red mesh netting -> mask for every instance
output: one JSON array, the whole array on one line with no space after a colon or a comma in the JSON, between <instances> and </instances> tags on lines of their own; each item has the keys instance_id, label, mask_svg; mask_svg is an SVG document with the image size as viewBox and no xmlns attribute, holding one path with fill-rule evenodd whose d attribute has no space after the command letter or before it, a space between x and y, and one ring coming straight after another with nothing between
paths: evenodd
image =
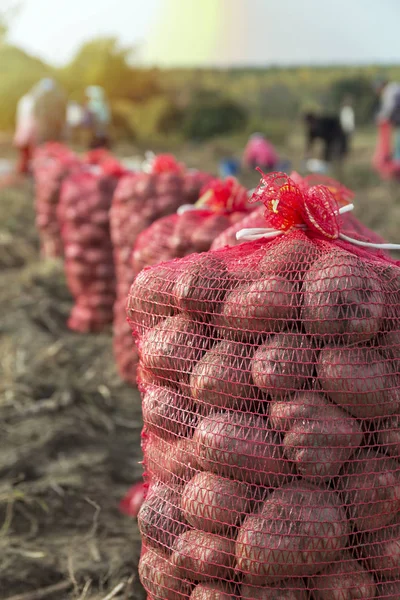
<instances>
[{"instance_id":1,"label":"red mesh netting","mask_svg":"<svg viewBox=\"0 0 400 600\"><path fill-rule=\"evenodd\" d=\"M400 582L400 264L342 241L331 241L319 233L318 222L313 230L293 231L269 241L262 240L157 265L140 273L131 288L127 312L139 346L144 425L143 436L145 478L149 488L138 518L144 546L138 573L151 599L208 598L319 600L399 598ZM314 189L312 214L326 226L326 215L320 216Z\"/></svg>"},{"instance_id":2,"label":"red mesh netting","mask_svg":"<svg viewBox=\"0 0 400 600\"><path fill-rule=\"evenodd\" d=\"M60 195L61 186L64 179L71 171L79 167L79 159L66 147L60 144L50 143L39 147L35 152L33 163L33 170L35 185L35 197L36 225L39 232L42 256L51 258L63 256L63 251L60 229L57 217L57 211Z\"/></svg>"},{"instance_id":3,"label":"red mesh netting","mask_svg":"<svg viewBox=\"0 0 400 600\"><path fill-rule=\"evenodd\" d=\"M234 246L244 242L242 240L236 240L236 233L242 229L268 227L272 226L270 220L266 220L264 206L259 206L249 214L216 237L211 247L211 250L217 250L227 246ZM309 175L303 178L296 173L292 173L290 177L294 182L300 185L301 189L307 189L312 186L319 185L323 185L329 188L336 198L339 205L343 205L352 200L354 194L344 186L335 180L326 176L317 174ZM346 213L340 217L341 227L341 231L347 235L362 241L376 243L380 244L384 242L383 238L364 225L351 213Z\"/></svg>"},{"instance_id":4,"label":"red mesh netting","mask_svg":"<svg viewBox=\"0 0 400 600\"><path fill-rule=\"evenodd\" d=\"M208 174L190 171L182 173L173 168L173 172L165 171L153 174L143 173L124 177L120 182L115 193L110 214L111 232L114 249L114 257L117 281L117 296L114 309L114 322L113 326L114 346L114 352L121 377L132 384L136 384L136 371L137 359L130 329L125 317L125 310L126 300L132 280L136 274L132 267L131 254L138 235L155 221L162 217L175 212L183 204L192 204L198 199L200 191L204 185L210 178ZM156 167L162 169L157 162Z\"/></svg>"},{"instance_id":5,"label":"red mesh netting","mask_svg":"<svg viewBox=\"0 0 400 600\"><path fill-rule=\"evenodd\" d=\"M60 223L65 256L65 270L68 285L75 301L68 323L69 328L80 332L99 331L112 321L115 296L115 276L109 222L109 211L114 191L118 181L117 177L106 173L99 167L83 167L65 179L62 188L58 215Z\"/></svg>"}]
</instances>

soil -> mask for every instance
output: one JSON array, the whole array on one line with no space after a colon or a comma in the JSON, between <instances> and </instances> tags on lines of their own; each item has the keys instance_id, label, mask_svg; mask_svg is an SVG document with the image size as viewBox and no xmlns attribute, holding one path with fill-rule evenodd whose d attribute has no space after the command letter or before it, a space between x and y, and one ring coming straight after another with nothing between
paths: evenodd
<instances>
[{"instance_id":1,"label":"soil","mask_svg":"<svg viewBox=\"0 0 400 600\"><path fill-rule=\"evenodd\" d=\"M2 221L0 235L0 371L0 598L29 600L39 598L100 600L115 592L117 598L142 600L146 597L137 578L137 567L140 550L140 538L135 520L119 513L119 502L131 485L141 479L140 448L141 415L138 390L121 383L115 370L110 331L97 335L83 335L67 331L66 322L72 302L65 283L62 262L44 262L40 260L34 222L32 186L28 183L0 190Z\"/></svg>"}]
</instances>

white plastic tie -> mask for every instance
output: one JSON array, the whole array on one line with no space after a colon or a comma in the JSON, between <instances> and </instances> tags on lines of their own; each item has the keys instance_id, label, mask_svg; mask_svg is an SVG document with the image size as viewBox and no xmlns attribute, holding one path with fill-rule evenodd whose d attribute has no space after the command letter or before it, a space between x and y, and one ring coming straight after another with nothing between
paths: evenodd
<instances>
[{"instance_id":1,"label":"white plastic tie","mask_svg":"<svg viewBox=\"0 0 400 600\"><path fill-rule=\"evenodd\" d=\"M271 228L246 228L237 232L236 237L237 240L253 241L261 239L270 239L284 234L284 231ZM338 238L358 246L378 249L395 250L400 250L400 244L363 242L352 238L340 232ZM344 214L353 210L354 208L354 204L349 204L342 207L338 210L338 214ZM307 229L306 225L303 224L295 226L295 229Z\"/></svg>"}]
</instances>

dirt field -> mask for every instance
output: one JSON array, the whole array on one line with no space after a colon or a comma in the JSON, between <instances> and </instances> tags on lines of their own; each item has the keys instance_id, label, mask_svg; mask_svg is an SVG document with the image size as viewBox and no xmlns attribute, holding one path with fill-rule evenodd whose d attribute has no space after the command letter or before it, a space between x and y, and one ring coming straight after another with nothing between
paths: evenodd
<instances>
[{"instance_id":1,"label":"dirt field","mask_svg":"<svg viewBox=\"0 0 400 600\"><path fill-rule=\"evenodd\" d=\"M46 263L39 261L37 239L33 224L32 189L29 183L21 188L0 191L2 222L0 237L0 259L2 267L0 290L0 446L0 598L25 598L18 595L56 585L47 597L53 600L68 598L102 599L119 585L122 591L117 597L140 600L145 597L138 582L136 569L140 550L139 536L135 521L119 514L118 503L130 485L141 478L140 453L141 414L138 391L120 383L114 367L110 332L100 335L79 335L68 331L65 322L72 302L64 281L62 262ZM28 594L26 598L42 598Z\"/></svg>"},{"instance_id":2,"label":"dirt field","mask_svg":"<svg viewBox=\"0 0 400 600\"><path fill-rule=\"evenodd\" d=\"M0 429L0 599L5 600L65 599L96 600L116 598L142 600L144 596L137 578L137 566L140 549L140 540L135 522L119 513L118 503L130 485L141 478L140 453L140 400L137 391L121 383L114 368L110 332L99 335L79 335L68 331L65 322L72 302L64 281L62 263L41 262L38 253L38 242L34 224L32 183L27 183L0 191L1 224L0 229ZM369 169L371 138L360 136L352 158L343 173L343 181L356 191L357 213L364 222L392 241L400 242L400 184L382 184ZM207 169L218 158L220 149L203 147L191 155L191 163ZM295 137L287 148L288 153L297 153L297 141ZM248 176L247 185L255 184L255 176ZM39 590L52 586L46 596Z\"/></svg>"}]
</instances>

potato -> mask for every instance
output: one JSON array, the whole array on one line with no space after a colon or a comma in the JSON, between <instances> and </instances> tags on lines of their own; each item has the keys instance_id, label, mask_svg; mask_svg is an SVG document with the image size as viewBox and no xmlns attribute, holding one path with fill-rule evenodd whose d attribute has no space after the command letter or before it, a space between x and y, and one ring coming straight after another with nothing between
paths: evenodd
<instances>
[{"instance_id":1,"label":"potato","mask_svg":"<svg viewBox=\"0 0 400 600\"><path fill-rule=\"evenodd\" d=\"M239 530L236 545L237 569L243 573L245 583L257 585L267 585L291 577L312 576L338 558L348 541L349 526L344 511L341 507L338 496L332 491L323 489L303 481L295 481L274 491L266 500L259 514L248 516Z\"/></svg>"},{"instance_id":2,"label":"potato","mask_svg":"<svg viewBox=\"0 0 400 600\"><path fill-rule=\"evenodd\" d=\"M182 578L186 578L200 582L208 580L212 578L230 580L233 578L233 570L235 559L235 542L231 539L213 534L194 530L190 530L178 537L173 545L172 564L178 568L178 572Z\"/></svg>"},{"instance_id":3,"label":"potato","mask_svg":"<svg viewBox=\"0 0 400 600\"><path fill-rule=\"evenodd\" d=\"M195 252L205 252L209 250L212 243L218 235L230 226L230 221L227 216L215 214L216 215L210 215L204 222L197 226L191 237L191 241Z\"/></svg>"},{"instance_id":4,"label":"potato","mask_svg":"<svg viewBox=\"0 0 400 600\"><path fill-rule=\"evenodd\" d=\"M377 345L379 348L379 350L386 360L390 361L393 370L396 374L400 376L400 323L399 321L398 329L390 331L380 336L377 341Z\"/></svg>"},{"instance_id":5,"label":"potato","mask_svg":"<svg viewBox=\"0 0 400 600\"><path fill-rule=\"evenodd\" d=\"M379 424L377 433L376 434L378 444L384 447L384 450L394 458L400 459L400 415L393 415Z\"/></svg>"},{"instance_id":6,"label":"potato","mask_svg":"<svg viewBox=\"0 0 400 600\"><path fill-rule=\"evenodd\" d=\"M149 269L145 269L138 274L131 287L127 304L127 314L133 326L142 334L149 328L154 327L162 318L173 315L177 312L173 292L177 272L171 267L163 265L158 265Z\"/></svg>"},{"instance_id":7,"label":"potato","mask_svg":"<svg viewBox=\"0 0 400 600\"><path fill-rule=\"evenodd\" d=\"M344 253L333 252L324 255L314 263L306 273L303 286L304 293L302 315L306 332L324 337L326 341L333 341L345 344L353 344L367 341L379 332L384 314L385 297L377 277L372 268L355 256Z\"/></svg>"},{"instance_id":8,"label":"potato","mask_svg":"<svg viewBox=\"0 0 400 600\"><path fill-rule=\"evenodd\" d=\"M329 397L355 417L360 418L386 417L399 411L400 401L400 388L395 376L388 363L382 360L382 356L376 349L365 347L337 348L326 347L321 350L319 364L317 368L320 383L323 389Z\"/></svg>"},{"instance_id":9,"label":"potato","mask_svg":"<svg viewBox=\"0 0 400 600\"><path fill-rule=\"evenodd\" d=\"M319 393L310 389L309 391L299 392L292 397L282 400L272 400L269 404L269 419L273 428L278 430L289 431L293 425L300 421L311 417L323 406L325 407L336 406L327 400Z\"/></svg>"},{"instance_id":10,"label":"potato","mask_svg":"<svg viewBox=\"0 0 400 600\"><path fill-rule=\"evenodd\" d=\"M369 572L349 554L345 554L342 561L333 564L320 574L309 580L309 586L313 591L313 597L317 600L371 600L376 597L376 588L373 575Z\"/></svg>"},{"instance_id":11,"label":"potato","mask_svg":"<svg viewBox=\"0 0 400 600\"><path fill-rule=\"evenodd\" d=\"M238 524L251 509L251 493L249 487L244 483L230 480L208 472L200 472L183 488L181 504L183 513L187 522L195 528L208 532L219 533L226 532L229 528Z\"/></svg>"},{"instance_id":12,"label":"potato","mask_svg":"<svg viewBox=\"0 0 400 600\"><path fill-rule=\"evenodd\" d=\"M284 276L287 278L296 280L303 279L305 273L317 259L319 252L318 248L315 243L310 240L303 234L296 233L296 237L288 236L281 237L277 243L266 251L265 256L259 263L259 267L265 275L273 273Z\"/></svg>"},{"instance_id":13,"label":"potato","mask_svg":"<svg viewBox=\"0 0 400 600\"><path fill-rule=\"evenodd\" d=\"M256 587L243 584L241 590L241 600L309 600L309 595L307 591L303 580L294 578L282 582L276 586Z\"/></svg>"},{"instance_id":14,"label":"potato","mask_svg":"<svg viewBox=\"0 0 400 600\"><path fill-rule=\"evenodd\" d=\"M180 215L176 222L173 232L169 240L169 246L176 257L183 257L191 251L194 251L191 238L193 233L198 226L200 213L195 210L190 210Z\"/></svg>"},{"instance_id":15,"label":"potato","mask_svg":"<svg viewBox=\"0 0 400 600\"><path fill-rule=\"evenodd\" d=\"M358 531L369 531L383 527L393 521L400 510L400 463L386 456L367 450L360 450L354 457L354 459L345 466L341 474L338 485L342 500L347 509L350 519Z\"/></svg>"},{"instance_id":16,"label":"potato","mask_svg":"<svg viewBox=\"0 0 400 600\"><path fill-rule=\"evenodd\" d=\"M147 471L152 474L154 479L160 481L170 484L181 484L190 480L200 468L195 453L195 447L192 440L187 438L183 438L173 442L168 442L160 438L153 437L145 444L145 466Z\"/></svg>"},{"instance_id":17,"label":"potato","mask_svg":"<svg viewBox=\"0 0 400 600\"><path fill-rule=\"evenodd\" d=\"M169 439L175 437L188 437L196 426L198 417L196 412L196 408L192 400L181 395L169 388L163 387L150 386L145 391L142 398L142 409L143 421L149 431L153 431L156 435L165 439Z\"/></svg>"},{"instance_id":18,"label":"potato","mask_svg":"<svg viewBox=\"0 0 400 600\"><path fill-rule=\"evenodd\" d=\"M189 582L182 580L177 569L168 559L164 553L158 550L146 549L146 552L141 556L139 564L139 577L141 582L147 593L151 595L152 600L187 600L191 592L192 586Z\"/></svg>"},{"instance_id":19,"label":"potato","mask_svg":"<svg viewBox=\"0 0 400 600\"><path fill-rule=\"evenodd\" d=\"M215 315L215 322L222 337L228 339L236 339L240 341L252 340L263 334L265 335L279 331L291 325L297 319L300 299L296 285L284 278L276 275L271 275L262 279L247 283L230 292L225 299L222 307L221 314Z\"/></svg>"},{"instance_id":20,"label":"potato","mask_svg":"<svg viewBox=\"0 0 400 600\"><path fill-rule=\"evenodd\" d=\"M323 396L319 396L320 404L315 404L313 410L309 410L308 415L296 420L288 430L284 437L283 443L285 456L295 463L298 472L306 479L315 478L326 480L337 476L344 462L348 460L356 448L362 443L362 430L358 421L339 408L325 400ZM305 394L301 397L291 401L297 405L299 399L304 399Z\"/></svg>"},{"instance_id":21,"label":"potato","mask_svg":"<svg viewBox=\"0 0 400 600\"><path fill-rule=\"evenodd\" d=\"M400 596L400 581L392 582L378 583L377 588L377 593L376 598L379 598L381 600L399 600Z\"/></svg>"},{"instance_id":22,"label":"potato","mask_svg":"<svg viewBox=\"0 0 400 600\"><path fill-rule=\"evenodd\" d=\"M193 437L193 442L196 446L196 455L202 468L220 475L254 484L258 484L267 486L285 482L291 471L291 464L283 459L282 446L279 439L275 433L268 429L267 421L260 417L246 413L214 412L199 422Z\"/></svg>"},{"instance_id":23,"label":"potato","mask_svg":"<svg viewBox=\"0 0 400 600\"><path fill-rule=\"evenodd\" d=\"M292 392L306 388L309 383L309 379L313 376L316 360L316 353L311 339L303 334L281 333L272 337L257 349L252 361L252 372L254 383L262 390L270 394L274 398L281 398Z\"/></svg>"},{"instance_id":24,"label":"potato","mask_svg":"<svg viewBox=\"0 0 400 600\"><path fill-rule=\"evenodd\" d=\"M143 337L139 345L139 349L142 366L152 372L162 383L175 382L188 382L192 368L201 359L209 344L209 328L192 320L186 315L178 315L167 318L152 329Z\"/></svg>"},{"instance_id":25,"label":"potato","mask_svg":"<svg viewBox=\"0 0 400 600\"><path fill-rule=\"evenodd\" d=\"M253 346L240 344L230 341L222 341L209 350L194 367L190 379L191 395L199 403L218 408L225 408L249 410L255 397L255 389L252 381L250 357L254 351Z\"/></svg>"},{"instance_id":26,"label":"potato","mask_svg":"<svg viewBox=\"0 0 400 600\"><path fill-rule=\"evenodd\" d=\"M197 585L190 596L190 600L233 600L238 597L230 590L228 586L220 583L206 583Z\"/></svg>"},{"instance_id":27,"label":"potato","mask_svg":"<svg viewBox=\"0 0 400 600\"><path fill-rule=\"evenodd\" d=\"M169 552L177 536L185 532L188 528L184 520L180 506L180 499L181 489L178 487L171 487L160 483L151 486L150 492L144 501L138 513L138 525L143 540L146 546L160 547L165 552Z\"/></svg>"},{"instance_id":28,"label":"potato","mask_svg":"<svg viewBox=\"0 0 400 600\"><path fill-rule=\"evenodd\" d=\"M389 580L400 580L400 524L396 523L373 532L368 535L362 548L362 552L370 569L374 571L377 579L381 578Z\"/></svg>"},{"instance_id":29,"label":"potato","mask_svg":"<svg viewBox=\"0 0 400 600\"><path fill-rule=\"evenodd\" d=\"M226 266L221 258L213 254L204 254L199 256L192 255L193 262L186 267L184 271L181 272L176 281L175 290L177 305L183 311L194 316L198 319L208 319L218 308L219 304L224 298L228 285L228 274Z\"/></svg>"},{"instance_id":30,"label":"potato","mask_svg":"<svg viewBox=\"0 0 400 600\"><path fill-rule=\"evenodd\" d=\"M385 330L399 330L399 318L398 307L400 303L400 270L399 265L388 264L382 265L381 264L375 268L379 278L382 280L382 284L385 294Z\"/></svg>"}]
</instances>

